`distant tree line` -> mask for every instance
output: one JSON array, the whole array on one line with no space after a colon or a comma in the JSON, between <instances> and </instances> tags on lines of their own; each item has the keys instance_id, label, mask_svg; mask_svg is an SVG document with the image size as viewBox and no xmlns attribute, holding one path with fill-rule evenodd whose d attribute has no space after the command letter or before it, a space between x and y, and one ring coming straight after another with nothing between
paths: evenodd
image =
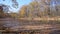
<instances>
[{"instance_id":1,"label":"distant tree line","mask_svg":"<svg viewBox=\"0 0 60 34\"><path fill-rule=\"evenodd\" d=\"M19 12L20 17L53 17L60 16L60 6L59 2L60 2L59 0L34 0L28 5L26 5L22 6L22 7Z\"/></svg>"}]
</instances>

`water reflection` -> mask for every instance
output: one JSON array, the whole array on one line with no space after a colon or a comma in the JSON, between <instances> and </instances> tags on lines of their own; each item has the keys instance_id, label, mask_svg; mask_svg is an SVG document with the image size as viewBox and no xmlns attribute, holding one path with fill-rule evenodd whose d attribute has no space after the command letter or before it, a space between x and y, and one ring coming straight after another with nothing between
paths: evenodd
<instances>
[{"instance_id":1,"label":"water reflection","mask_svg":"<svg viewBox=\"0 0 60 34\"><path fill-rule=\"evenodd\" d=\"M39 30L31 30L34 31L33 33L35 33L35 31L38 32L39 31L39 34L40 32L43 32L43 34L46 32L49 32L50 34L57 34L57 33L60 34L59 32L60 32L60 22L59 21L49 21L49 22L46 22L46 21L23 21L23 20L20 20L20 21L19 20L13 20L13 19L5 19L5 20L0 20L0 23L1 25L0 25L1 27L0 27L0 30L6 30L7 29L7 32L8 30L14 30L15 32L17 30L19 31L19 30L23 32L26 32L20 29L23 26L24 26L22 29L24 29L24 27L26 27L29 26L30 27L30 26L37 26L38 27L39 26L40 27L40 26L44 26L44 28ZM26 30L30 32L31 29L30 30ZM45 29L45 28L48 28L48 29ZM50 28L51 26L52 28ZM56 29L57 31L55 31ZM10 28L12 28L10 29ZM43 30L41 31L41 30ZM58 32L56 33L56 32ZM8 28L8 29L7 28Z\"/></svg>"}]
</instances>

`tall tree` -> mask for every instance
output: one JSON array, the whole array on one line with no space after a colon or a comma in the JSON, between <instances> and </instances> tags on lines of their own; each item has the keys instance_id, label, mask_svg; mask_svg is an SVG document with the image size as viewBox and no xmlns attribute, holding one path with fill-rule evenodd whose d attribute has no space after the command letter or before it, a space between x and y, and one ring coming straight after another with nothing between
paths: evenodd
<instances>
[{"instance_id":1,"label":"tall tree","mask_svg":"<svg viewBox=\"0 0 60 34\"><path fill-rule=\"evenodd\" d=\"M4 17L3 7L1 5L0 8L0 18Z\"/></svg>"},{"instance_id":2,"label":"tall tree","mask_svg":"<svg viewBox=\"0 0 60 34\"><path fill-rule=\"evenodd\" d=\"M19 12L20 17L25 17L27 9L27 6L23 6Z\"/></svg>"}]
</instances>

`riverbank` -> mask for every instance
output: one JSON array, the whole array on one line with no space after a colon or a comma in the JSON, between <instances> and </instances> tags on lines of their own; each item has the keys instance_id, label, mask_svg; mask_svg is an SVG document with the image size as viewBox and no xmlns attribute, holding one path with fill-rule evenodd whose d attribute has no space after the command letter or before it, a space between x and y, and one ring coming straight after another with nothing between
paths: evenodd
<instances>
[{"instance_id":1,"label":"riverbank","mask_svg":"<svg viewBox=\"0 0 60 34\"><path fill-rule=\"evenodd\" d=\"M60 18L54 17L50 18L46 17L48 18L43 17L41 18L19 18L17 19L24 20L29 20L40 21L40 20L45 21L51 21L49 20L56 21L60 21Z\"/></svg>"}]
</instances>

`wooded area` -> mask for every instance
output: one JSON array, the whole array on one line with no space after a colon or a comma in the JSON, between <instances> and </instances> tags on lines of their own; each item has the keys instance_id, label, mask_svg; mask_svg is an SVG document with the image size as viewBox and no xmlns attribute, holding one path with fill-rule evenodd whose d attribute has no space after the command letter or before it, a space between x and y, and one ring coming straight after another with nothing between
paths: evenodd
<instances>
[{"instance_id":1,"label":"wooded area","mask_svg":"<svg viewBox=\"0 0 60 34\"><path fill-rule=\"evenodd\" d=\"M60 16L60 4L57 3L59 3L58 0L35 0L33 1L28 5L23 6L20 11L19 13L21 17L55 17ZM53 7L53 1L55 3Z\"/></svg>"},{"instance_id":2,"label":"wooded area","mask_svg":"<svg viewBox=\"0 0 60 34\"><path fill-rule=\"evenodd\" d=\"M21 8L18 13L15 13L15 14L14 13L8 13L9 12L9 6L8 5L4 5L4 4L0 5L0 16L2 17L2 16L6 16L6 15L11 17L12 16L12 17L17 17L18 16L19 18L24 18L24 17L31 17L31 18L34 18L34 17L40 17L41 18L41 17L57 17L58 16L59 17L60 16L60 4L59 4L59 0L34 0L29 4L28 5L24 5ZM14 1L12 0L14 4ZM4 10L4 8L7 10ZM14 16L12 16L13 14ZM18 4L15 4L18 5ZM4 8L3 8L4 7ZM9 14L9 15L8 14ZM16 15L15 15L16 14Z\"/></svg>"}]
</instances>

